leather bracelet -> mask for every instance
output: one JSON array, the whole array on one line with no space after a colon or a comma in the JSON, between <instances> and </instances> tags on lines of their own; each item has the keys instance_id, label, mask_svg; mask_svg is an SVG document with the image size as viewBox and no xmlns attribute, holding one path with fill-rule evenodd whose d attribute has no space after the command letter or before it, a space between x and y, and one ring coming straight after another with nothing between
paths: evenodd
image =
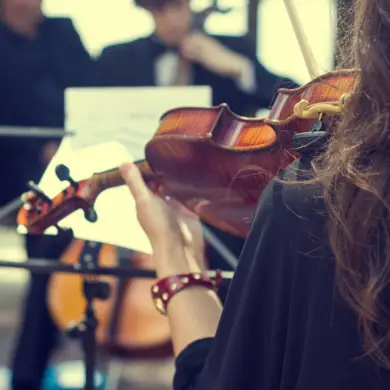
<instances>
[{"instance_id":1,"label":"leather bracelet","mask_svg":"<svg viewBox=\"0 0 390 390\"><path fill-rule=\"evenodd\" d=\"M167 313L167 306L172 297L182 290L192 286L202 286L217 292L222 282L222 275L220 270L217 270L215 278L210 277L204 273L197 273L181 274L164 278L160 280L151 287L152 298L157 309L161 314L166 315Z\"/></svg>"}]
</instances>

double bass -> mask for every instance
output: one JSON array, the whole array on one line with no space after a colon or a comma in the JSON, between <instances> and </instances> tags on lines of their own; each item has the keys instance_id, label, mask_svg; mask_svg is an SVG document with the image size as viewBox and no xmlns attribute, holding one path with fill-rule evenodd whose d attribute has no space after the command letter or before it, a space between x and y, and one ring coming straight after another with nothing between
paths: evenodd
<instances>
[{"instance_id":1,"label":"double bass","mask_svg":"<svg viewBox=\"0 0 390 390\"><path fill-rule=\"evenodd\" d=\"M331 129L347 109L347 104L358 79L358 70L351 69L332 72L314 77L312 81L302 87L290 90L280 89L268 116L262 119L248 118L236 115L225 105L209 108L190 107L173 109L163 115L155 135L146 146L145 159L137 164L145 179L157 194L163 198L174 197L203 220L226 232L243 237L247 235L259 198L264 188L276 174L300 156L300 150L292 148L295 136L315 132L320 122L320 129ZM93 222L95 217L93 206L99 194L108 189L125 184L117 168L108 171L97 173L88 179L70 185L65 190L49 201L37 195L29 199L18 215L18 223L25 226L30 233L40 234L76 210L83 209L87 219ZM311 63L304 35L300 29L291 0L284 0L306 61ZM66 169L60 166L61 180L69 179ZM314 76L316 67L310 66L310 73Z\"/></svg>"}]
</instances>

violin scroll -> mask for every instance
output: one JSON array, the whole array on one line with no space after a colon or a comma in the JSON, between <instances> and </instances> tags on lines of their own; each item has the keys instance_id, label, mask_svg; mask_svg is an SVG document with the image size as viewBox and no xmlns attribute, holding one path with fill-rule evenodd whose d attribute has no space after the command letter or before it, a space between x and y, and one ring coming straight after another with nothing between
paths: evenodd
<instances>
[{"instance_id":1,"label":"violin scroll","mask_svg":"<svg viewBox=\"0 0 390 390\"><path fill-rule=\"evenodd\" d=\"M64 180L68 180L71 184L51 200L37 185L29 183L30 191L22 196L23 206L18 213L17 220L18 225L25 227L30 234L42 234L49 228L53 226L76 210L83 209L85 217L89 222L96 222L97 216L93 206L99 193L99 189L93 177L89 180L85 180L78 182L72 180L65 166L58 166L56 171Z\"/></svg>"},{"instance_id":2,"label":"violin scroll","mask_svg":"<svg viewBox=\"0 0 390 390\"><path fill-rule=\"evenodd\" d=\"M61 164L56 167L55 172L59 180L63 181L67 181L71 184L51 200L37 185L30 185L31 191L22 197L24 204L18 213L17 220L18 225L26 228L28 233L33 234L43 234L50 226L55 226L62 220L77 210L83 210L85 219L92 224L98 220L98 215L94 207L97 197L105 190L123 185L124 181L120 173L118 168L111 169L104 172L96 173L88 179L76 181L71 178L69 168ZM151 185L158 185L157 177L146 162L139 162L137 165L141 171L146 182Z\"/></svg>"}]
</instances>

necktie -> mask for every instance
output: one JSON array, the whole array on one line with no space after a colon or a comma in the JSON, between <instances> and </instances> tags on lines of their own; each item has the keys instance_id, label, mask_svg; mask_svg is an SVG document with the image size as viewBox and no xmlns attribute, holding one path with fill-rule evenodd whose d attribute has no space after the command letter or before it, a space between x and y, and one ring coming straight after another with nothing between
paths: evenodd
<instances>
[{"instance_id":1,"label":"necktie","mask_svg":"<svg viewBox=\"0 0 390 390\"><path fill-rule=\"evenodd\" d=\"M156 61L161 56L168 52L173 52L179 55L177 47L173 46L168 46L161 42L154 34L150 38L150 44L152 56L152 61ZM181 86L190 84L190 80L191 64L186 60L180 57L179 58L179 63L178 68L176 73L176 77L172 85L181 85Z\"/></svg>"}]
</instances>

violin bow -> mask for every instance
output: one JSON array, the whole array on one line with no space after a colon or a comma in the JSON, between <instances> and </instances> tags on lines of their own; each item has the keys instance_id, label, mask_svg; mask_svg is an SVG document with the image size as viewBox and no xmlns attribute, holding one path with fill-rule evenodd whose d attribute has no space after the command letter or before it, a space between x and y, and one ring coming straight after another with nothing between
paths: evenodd
<instances>
[{"instance_id":1,"label":"violin bow","mask_svg":"<svg viewBox=\"0 0 390 390\"><path fill-rule=\"evenodd\" d=\"M311 79L321 76L325 72L321 71L315 58L303 28L301 20L299 19L298 12L296 6L293 2L293 0L284 0L284 4L292 25L295 34L307 68Z\"/></svg>"}]
</instances>

